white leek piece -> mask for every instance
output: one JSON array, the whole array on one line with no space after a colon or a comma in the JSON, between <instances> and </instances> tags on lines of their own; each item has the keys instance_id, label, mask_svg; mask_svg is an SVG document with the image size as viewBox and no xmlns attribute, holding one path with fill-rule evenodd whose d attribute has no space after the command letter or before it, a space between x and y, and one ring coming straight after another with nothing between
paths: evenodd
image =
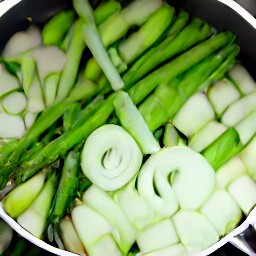
<instances>
[{"instance_id":1,"label":"white leek piece","mask_svg":"<svg viewBox=\"0 0 256 256\"><path fill-rule=\"evenodd\" d=\"M215 191L201 208L200 210L203 215L210 221L217 231L220 236L227 234L235 228L238 224L242 218L242 214L241 210L238 205L229 193L225 189L221 189Z\"/></svg>"},{"instance_id":2,"label":"white leek piece","mask_svg":"<svg viewBox=\"0 0 256 256\"><path fill-rule=\"evenodd\" d=\"M159 222L147 227L147 228L139 232L138 231L137 237L137 241L136 239L139 248L142 253L147 253L161 249L168 246L173 245L179 242L179 239L171 219L166 219Z\"/></svg>"},{"instance_id":3,"label":"white leek piece","mask_svg":"<svg viewBox=\"0 0 256 256\"><path fill-rule=\"evenodd\" d=\"M225 164L219 168L216 172L216 186L219 188L223 188L223 189L228 187L230 183L238 177L242 175L247 174L247 170L246 166L243 162L239 156L235 156Z\"/></svg>"},{"instance_id":4,"label":"white leek piece","mask_svg":"<svg viewBox=\"0 0 256 256\"><path fill-rule=\"evenodd\" d=\"M167 123L165 126L164 132L163 143L165 147L177 146L178 145L181 138L180 137L176 128L171 123Z\"/></svg>"},{"instance_id":5,"label":"white leek piece","mask_svg":"<svg viewBox=\"0 0 256 256\"><path fill-rule=\"evenodd\" d=\"M238 123L247 115L251 112L256 109L256 92L254 92L250 94L243 97L231 104L223 114L221 118L221 122L226 125L232 127L230 126L234 126Z\"/></svg>"},{"instance_id":6,"label":"white leek piece","mask_svg":"<svg viewBox=\"0 0 256 256\"><path fill-rule=\"evenodd\" d=\"M158 142L153 135L143 117L139 111L133 103L130 97L126 92L120 91L117 95L114 101L114 105L116 113L121 123L122 127L126 129L133 137L137 142L141 149L144 154L151 154L156 152L160 150L160 146Z\"/></svg>"},{"instance_id":7,"label":"white leek piece","mask_svg":"<svg viewBox=\"0 0 256 256\"><path fill-rule=\"evenodd\" d=\"M33 78L36 71L36 64L34 58L30 57L32 56L26 56L28 57L23 57L21 61L21 71L22 77L21 82L22 80L22 86L24 90L25 94L27 94L29 90L32 83Z\"/></svg>"},{"instance_id":8,"label":"white leek piece","mask_svg":"<svg viewBox=\"0 0 256 256\"><path fill-rule=\"evenodd\" d=\"M73 252L80 255L86 255L86 254L85 250L79 238L74 226L70 217L67 216L61 220L60 225L61 234L62 240L66 249L71 252Z\"/></svg>"},{"instance_id":9,"label":"white leek piece","mask_svg":"<svg viewBox=\"0 0 256 256\"><path fill-rule=\"evenodd\" d=\"M2 101L2 105L6 112L10 114L19 114L23 112L26 108L27 102L26 96L21 92L13 92L4 97Z\"/></svg>"},{"instance_id":10,"label":"white leek piece","mask_svg":"<svg viewBox=\"0 0 256 256\"><path fill-rule=\"evenodd\" d=\"M66 62L66 54L56 46L47 46L49 47L45 47L37 48L34 52L33 50L32 56L35 60L37 65L39 77L40 78L42 82L48 74L60 72L64 67Z\"/></svg>"},{"instance_id":11,"label":"white leek piece","mask_svg":"<svg viewBox=\"0 0 256 256\"><path fill-rule=\"evenodd\" d=\"M163 248L159 250L148 253L141 253L137 256L161 256L165 255L176 256L186 255L187 249L180 243L173 245Z\"/></svg>"},{"instance_id":12,"label":"white leek piece","mask_svg":"<svg viewBox=\"0 0 256 256\"><path fill-rule=\"evenodd\" d=\"M24 52L37 47L41 45L41 33L39 29L33 26L32 26L25 31L22 31L18 32L11 37L7 43L4 50L3 55L4 56L8 57L18 55Z\"/></svg>"},{"instance_id":13,"label":"white leek piece","mask_svg":"<svg viewBox=\"0 0 256 256\"><path fill-rule=\"evenodd\" d=\"M133 182L129 184L125 187L120 190L116 191L114 195L114 198L127 217L130 222L134 227L137 230L141 230L145 228L151 224L155 222L156 217L153 210L152 210L147 202L147 201L141 194L140 196L135 186L135 179L134 182Z\"/></svg>"},{"instance_id":14,"label":"white leek piece","mask_svg":"<svg viewBox=\"0 0 256 256\"><path fill-rule=\"evenodd\" d=\"M34 113L27 111L24 116L24 119L26 130L30 129L34 122L37 116L37 113Z\"/></svg>"},{"instance_id":15,"label":"white leek piece","mask_svg":"<svg viewBox=\"0 0 256 256\"><path fill-rule=\"evenodd\" d=\"M51 73L45 78L44 89L45 103L47 107L48 107L54 104L55 99L57 91L59 79L60 79L60 74L62 73Z\"/></svg>"},{"instance_id":16,"label":"white leek piece","mask_svg":"<svg viewBox=\"0 0 256 256\"><path fill-rule=\"evenodd\" d=\"M84 247L90 256L94 254L91 254L94 250L95 245L99 239L107 235L112 235L115 230L107 220L99 213L95 210L85 204L80 204L73 209L71 214L73 223L80 239ZM112 242L111 240L110 249L104 247L105 250L103 255L111 255L112 249ZM120 253L122 256L121 250Z\"/></svg>"},{"instance_id":17,"label":"white leek piece","mask_svg":"<svg viewBox=\"0 0 256 256\"><path fill-rule=\"evenodd\" d=\"M215 185L215 174L213 169L203 156L187 147L179 146L173 146L162 150L150 156L142 167L138 177L138 184L137 184L139 193L145 197L156 212L158 217L166 217L170 216L177 211L179 204L181 208L196 209L202 205L211 194L213 192Z\"/></svg>"},{"instance_id":18,"label":"white leek piece","mask_svg":"<svg viewBox=\"0 0 256 256\"><path fill-rule=\"evenodd\" d=\"M256 85L254 80L245 67L240 64L236 64L229 72L228 74L230 77L235 83L241 92L241 93L246 94L248 94L255 90Z\"/></svg>"},{"instance_id":19,"label":"white leek piece","mask_svg":"<svg viewBox=\"0 0 256 256\"><path fill-rule=\"evenodd\" d=\"M243 150L239 155L241 159L245 165L250 176L255 180L256 180L256 163L255 159L256 151L256 137L254 137Z\"/></svg>"},{"instance_id":20,"label":"white leek piece","mask_svg":"<svg viewBox=\"0 0 256 256\"><path fill-rule=\"evenodd\" d=\"M102 214L111 225L115 227L117 232L114 236L116 241L123 252L127 253L135 241L136 237L135 231L134 229L126 217L121 209L117 204L110 196L108 193L94 185L87 189L83 195L83 201L88 205L97 211Z\"/></svg>"},{"instance_id":21,"label":"white leek piece","mask_svg":"<svg viewBox=\"0 0 256 256\"><path fill-rule=\"evenodd\" d=\"M211 105L208 100L207 96L203 93L199 92L194 95L188 99L188 100L182 107L175 116L172 122L175 127L185 135L188 137L195 133L208 122L214 119L215 118L215 114Z\"/></svg>"},{"instance_id":22,"label":"white leek piece","mask_svg":"<svg viewBox=\"0 0 256 256\"><path fill-rule=\"evenodd\" d=\"M20 138L24 135L25 131L25 125L22 117L17 115L12 115L4 113L0 113L0 137L5 138Z\"/></svg>"},{"instance_id":23,"label":"white leek piece","mask_svg":"<svg viewBox=\"0 0 256 256\"><path fill-rule=\"evenodd\" d=\"M125 131L122 127L115 125L108 124L97 129L87 138L82 152L81 161L82 170L87 177L95 184L104 190L111 191L119 189L129 182L135 175L138 171L142 162L142 154L137 144L129 133Z\"/></svg>"},{"instance_id":24,"label":"white leek piece","mask_svg":"<svg viewBox=\"0 0 256 256\"><path fill-rule=\"evenodd\" d=\"M256 204L256 184L254 180L252 179L247 175L242 175L244 176L240 176L233 181L228 188L228 191L235 200L245 214L248 215L253 208Z\"/></svg>"},{"instance_id":25,"label":"white leek piece","mask_svg":"<svg viewBox=\"0 0 256 256\"><path fill-rule=\"evenodd\" d=\"M95 244L90 254L90 255L95 256L109 255L114 256L121 256L123 255L121 251L119 249L112 236L110 235L107 235L100 237Z\"/></svg>"},{"instance_id":26,"label":"white leek piece","mask_svg":"<svg viewBox=\"0 0 256 256\"><path fill-rule=\"evenodd\" d=\"M4 66L0 64L0 96L4 96L3 95L15 90L20 87L18 79L13 75L12 75L6 70Z\"/></svg>"},{"instance_id":27,"label":"white leek piece","mask_svg":"<svg viewBox=\"0 0 256 256\"><path fill-rule=\"evenodd\" d=\"M18 217L21 213L25 211L28 206L32 203L39 193L42 188L44 184L46 174L42 171L34 176L24 183L20 185L13 190L7 195L3 201L4 206L6 211L8 212L10 216L14 218Z\"/></svg>"},{"instance_id":28,"label":"white leek piece","mask_svg":"<svg viewBox=\"0 0 256 256\"><path fill-rule=\"evenodd\" d=\"M210 88L208 92L208 97L214 109L218 116L220 116L229 105L234 102L238 100L241 96L239 92L235 86L228 79L224 79L220 81L219 81L211 87Z\"/></svg>"},{"instance_id":29,"label":"white leek piece","mask_svg":"<svg viewBox=\"0 0 256 256\"><path fill-rule=\"evenodd\" d=\"M41 84L37 75L35 74L33 78L32 83L26 96L27 96L27 109L29 112L36 113L40 112L45 109L44 97L42 88Z\"/></svg>"},{"instance_id":30,"label":"white leek piece","mask_svg":"<svg viewBox=\"0 0 256 256\"><path fill-rule=\"evenodd\" d=\"M50 177L44 185L42 189L38 195L32 203L22 214L18 216L17 221L20 225L36 237L41 238L44 231L48 215L51 207L51 203L54 195L55 189L55 184L56 180Z\"/></svg>"},{"instance_id":31,"label":"white leek piece","mask_svg":"<svg viewBox=\"0 0 256 256\"><path fill-rule=\"evenodd\" d=\"M214 141L227 129L227 127L219 122L213 120L209 122L204 126L196 133L190 138L188 145L189 147L198 152L201 152Z\"/></svg>"},{"instance_id":32,"label":"white leek piece","mask_svg":"<svg viewBox=\"0 0 256 256\"><path fill-rule=\"evenodd\" d=\"M190 210L182 209L176 213L173 217L173 221L178 234L180 238L181 242L186 248L190 252L197 252L207 248L215 243L219 240L219 236L216 230L213 226L208 220L208 219L198 212Z\"/></svg>"},{"instance_id":33,"label":"white leek piece","mask_svg":"<svg viewBox=\"0 0 256 256\"><path fill-rule=\"evenodd\" d=\"M235 127L239 134L240 139L243 145L244 145L249 142L250 139L252 138L256 131L256 111L254 111L249 114L236 125Z\"/></svg>"}]
</instances>

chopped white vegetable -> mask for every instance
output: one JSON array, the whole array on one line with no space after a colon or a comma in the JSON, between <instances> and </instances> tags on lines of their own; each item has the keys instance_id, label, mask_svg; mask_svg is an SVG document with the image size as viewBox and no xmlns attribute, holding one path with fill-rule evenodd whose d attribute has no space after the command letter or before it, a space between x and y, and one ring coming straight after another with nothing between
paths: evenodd
<instances>
[{"instance_id":1,"label":"chopped white vegetable","mask_svg":"<svg viewBox=\"0 0 256 256\"><path fill-rule=\"evenodd\" d=\"M231 127L235 125L239 122L247 115L251 112L256 109L256 92L254 92L250 94L243 97L231 104L223 114L221 118L221 122L226 125Z\"/></svg>"},{"instance_id":2,"label":"chopped white vegetable","mask_svg":"<svg viewBox=\"0 0 256 256\"><path fill-rule=\"evenodd\" d=\"M26 112L24 116L24 119L26 130L30 129L34 122L37 116L37 113L27 112Z\"/></svg>"},{"instance_id":3,"label":"chopped white vegetable","mask_svg":"<svg viewBox=\"0 0 256 256\"><path fill-rule=\"evenodd\" d=\"M11 37L7 43L3 52L3 56L4 56L8 57L17 55L22 53L33 48L37 47L41 45L41 33L39 29L33 26L32 26L25 31L22 31L18 32Z\"/></svg>"},{"instance_id":4,"label":"chopped white vegetable","mask_svg":"<svg viewBox=\"0 0 256 256\"><path fill-rule=\"evenodd\" d=\"M1 96L20 87L18 79L13 75L12 75L6 70L4 66L0 64L0 96Z\"/></svg>"},{"instance_id":5,"label":"chopped white vegetable","mask_svg":"<svg viewBox=\"0 0 256 256\"><path fill-rule=\"evenodd\" d=\"M217 115L220 116L229 105L234 102L238 100L241 96L239 92L233 84L227 79L222 79L224 80L219 81L211 87L210 88L208 92L208 97Z\"/></svg>"},{"instance_id":6,"label":"chopped white vegetable","mask_svg":"<svg viewBox=\"0 0 256 256\"><path fill-rule=\"evenodd\" d=\"M198 212L190 210L182 209L176 213L173 217L174 224L181 241L181 243L185 246L188 251L193 252L197 252L207 248L215 243L219 240L219 236L216 230L213 226L208 220L208 219Z\"/></svg>"},{"instance_id":7,"label":"chopped white vegetable","mask_svg":"<svg viewBox=\"0 0 256 256\"><path fill-rule=\"evenodd\" d=\"M179 242L179 239L176 233L176 231L172 222L171 219L166 219L159 222L147 227L147 228L139 232L138 231L137 237L137 241L136 239L139 248L142 253L147 253L161 249L168 246L173 245Z\"/></svg>"},{"instance_id":8,"label":"chopped white vegetable","mask_svg":"<svg viewBox=\"0 0 256 256\"><path fill-rule=\"evenodd\" d=\"M25 125L22 117L21 116L11 115L10 114L0 113L0 137L5 138L20 138L24 135L25 131Z\"/></svg>"},{"instance_id":9,"label":"chopped white vegetable","mask_svg":"<svg viewBox=\"0 0 256 256\"><path fill-rule=\"evenodd\" d=\"M232 182L228 188L228 191L232 196L245 214L248 215L253 208L256 204L256 184L254 180L252 179L247 175L244 175L237 178Z\"/></svg>"},{"instance_id":10,"label":"chopped white vegetable","mask_svg":"<svg viewBox=\"0 0 256 256\"><path fill-rule=\"evenodd\" d=\"M60 73L51 73L53 74L49 74L45 79L44 89L45 101L46 106L48 107L54 104L55 99L57 91L59 79L60 77Z\"/></svg>"},{"instance_id":11,"label":"chopped white vegetable","mask_svg":"<svg viewBox=\"0 0 256 256\"><path fill-rule=\"evenodd\" d=\"M195 133L208 122L214 119L215 118L215 114L211 105L208 100L207 96L203 93L202 92L198 92L188 99L188 100L182 107L175 116L172 122L176 128L188 137Z\"/></svg>"},{"instance_id":12,"label":"chopped white vegetable","mask_svg":"<svg viewBox=\"0 0 256 256\"><path fill-rule=\"evenodd\" d=\"M231 78L235 83L239 89L243 94L248 94L254 91L256 86L256 85L254 80L245 67L240 64L236 64L228 73Z\"/></svg>"},{"instance_id":13,"label":"chopped white vegetable","mask_svg":"<svg viewBox=\"0 0 256 256\"><path fill-rule=\"evenodd\" d=\"M203 214L212 224L218 232L220 236L227 234L235 228L238 224L242 217L242 213L241 210L235 201L227 191L223 189L219 190L216 190L207 201L201 208L200 210Z\"/></svg>"},{"instance_id":14,"label":"chopped white vegetable","mask_svg":"<svg viewBox=\"0 0 256 256\"><path fill-rule=\"evenodd\" d=\"M134 242L136 238L136 234L134 229L131 224L126 217L121 209L118 205L110 196L107 192L101 189L94 185L87 189L83 195L83 202L91 207L99 213L114 227L115 227L117 232L113 235L116 241L120 248L123 252L127 253Z\"/></svg>"},{"instance_id":15,"label":"chopped white vegetable","mask_svg":"<svg viewBox=\"0 0 256 256\"><path fill-rule=\"evenodd\" d=\"M241 141L244 145L249 142L250 139L252 138L256 131L256 111L254 111L249 114L236 125L235 127L239 134L239 136Z\"/></svg>"},{"instance_id":16,"label":"chopped white vegetable","mask_svg":"<svg viewBox=\"0 0 256 256\"><path fill-rule=\"evenodd\" d=\"M227 129L227 127L221 123L216 121L210 121L204 126L196 133L190 138L188 145L189 147L198 152L201 152L214 141Z\"/></svg>"},{"instance_id":17,"label":"chopped white vegetable","mask_svg":"<svg viewBox=\"0 0 256 256\"><path fill-rule=\"evenodd\" d=\"M35 60L37 65L39 76L42 82L44 80L46 76L52 73L56 73L61 71L63 69L66 62L66 54L56 46L50 46L48 47L44 47L38 48L33 51L32 56Z\"/></svg>"},{"instance_id":18,"label":"chopped white vegetable","mask_svg":"<svg viewBox=\"0 0 256 256\"><path fill-rule=\"evenodd\" d=\"M243 150L239 155L241 159L245 165L248 171L248 172L253 179L256 180L256 163L255 159L256 153L256 137L254 137L250 142Z\"/></svg>"},{"instance_id":19,"label":"chopped white vegetable","mask_svg":"<svg viewBox=\"0 0 256 256\"><path fill-rule=\"evenodd\" d=\"M27 102L26 96L21 92L14 92L10 94L9 94L3 98L2 103L2 105L6 112L7 112L10 114L19 114L23 112L26 108Z\"/></svg>"},{"instance_id":20,"label":"chopped white vegetable","mask_svg":"<svg viewBox=\"0 0 256 256\"><path fill-rule=\"evenodd\" d=\"M247 174L247 169L240 157L236 156L230 160L225 164L219 168L216 172L216 186L219 188L227 188L230 183L238 177L242 175Z\"/></svg>"}]
</instances>

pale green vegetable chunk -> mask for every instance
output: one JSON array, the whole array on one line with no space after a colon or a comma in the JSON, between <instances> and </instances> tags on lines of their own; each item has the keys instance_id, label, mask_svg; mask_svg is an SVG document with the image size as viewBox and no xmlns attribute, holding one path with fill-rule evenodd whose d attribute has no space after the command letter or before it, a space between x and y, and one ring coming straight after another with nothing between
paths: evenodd
<instances>
[{"instance_id":1,"label":"pale green vegetable chunk","mask_svg":"<svg viewBox=\"0 0 256 256\"><path fill-rule=\"evenodd\" d=\"M44 185L45 177L46 176L44 172L40 172L34 176L26 182L20 185L13 190L7 195L3 201L4 206L9 215L14 218L18 217L21 213L25 211L34 200L37 196Z\"/></svg>"},{"instance_id":2,"label":"pale green vegetable chunk","mask_svg":"<svg viewBox=\"0 0 256 256\"><path fill-rule=\"evenodd\" d=\"M220 136L227 128L226 126L221 123L214 120L209 122L204 126L196 133L190 138L188 145L189 147L198 152L200 152L202 151Z\"/></svg>"},{"instance_id":3,"label":"pale green vegetable chunk","mask_svg":"<svg viewBox=\"0 0 256 256\"><path fill-rule=\"evenodd\" d=\"M230 183L238 177L242 175L247 174L247 170L246 166L243 162L239 156L236 156L234 157L222 166L216 171L216 186L219 188L227 188Z\"/></svg>"},{"instance_id":4,"label":"pale green vegetable chunk","mask_svg":"<svg viewBox=\"0 0 256 256\"><path fill-rule=\"evenodd\" d=\"M256 86L256 85L254 80L245 67L240 64L236 64L228 73L228 74L232 80L233 80L240 91L244 94L248 94L254 91Z\"/></svg>"},{"instance_id":5,"label":"pale green vegetable chunk","mask_svg":"<svg viewBox=\"0 0 256 256\"><path fill-rule=\"evenodd\" d=\"M189 252L197 252L207 248L215 243L219 240L219 236L216 229L213 226L208 220L208 219L198 212L190 210L182 209L176 213L173 217L173 221L178 234L181 240L181 242Z\"/></svg>"},{"instance_id":6,"label":"pale green vegetable chunk","mask_svg":"<svg viewBox=\"0 0 256 256\"><path fill-rule=\"evenodd\" d=\"M217 83L210 87L209 91L208 92L208 97L214 109L218 116L220 116L225 110L229 105L238 100L241 96L239 92L235 86L228 79L224 79L217 82Z\"/></svg>"},{"instance_id":7,"label":"pale green vegetable chunk","mask_svg":"<svg viewBox=\"0 0 256 256\"><path fill-rule=\"evenodd\" d=\"M158 250L171 245L175 244L179 242L179 239L176 233L176 231L172 222L171 219L166 219L147 227L143 230L139 231L137 237L137 241L136 239L139 248L142 253L147 253Z\"/></svg>"},{"instance_id":8,"label":"pale green vegetable chunk","mask_svg":"<svg viewBox=\"0 0 256 256\"><path fill-rule=\"evenodd\" d=\"M10 113L11 114L19 114L23 112L26 108L27 102L26 96L21 92L14 92L10 94L9 94L3 98L2 103L2 105L6 112Z\"/></svg>"},{"instance_id":9,"label":"pale green vegetable chunk","mask_svg":"<svg viewBox=\"0 0 256 256\"><path fill-rule=\"evenodd\" d=\"M182 133L188 137L195 133L208 122L214 119L215 118L215 114L211 105L208 100L207 96L203 93L202 92L198 92L189 98L187 101L173 118L172 122L176 128L182 132Z\"/></svg>"},{"instance_id":10,"label":"pale green vegetable chunk","mask_svg":"<svg viewBox=\"0 0 256 256\"><path fill-rule=\"evenodd\" d=\"M204 205L200 208L200 212L209 220L218 232L220 236L227 234L237 226L242 217L242 213L241 210L235 201L227 191L225 190L220 189L215 191L214 192L209 198Z\"/></svg>"},{"instance_id":11,"label":"pale green vegetable chunk","mask_svg":"<svg viewBox=\"0 0 256 256\"><path fill-rule=\"evenodd\" d=\"M255 159L256 153L256 137L254 137L243 150L239 155L241 158L241 159L245 165L250 176L255 180L256 180L256 163Z\"/></svg>"},{"instance_id":12,"label":"pale green vegetable chunk","mask_svg":"<svg viewBox=\"0 0 256 256\"><path fill-rule=\"evenodd\" d=\"M159 250L148 253L139 254L138 256L142 255L145 256L160 256L167 255L176 256L180 256L186 253L187 251L185 247L180 243L173 245L163 248Z\"/></svg>"},{"instance_id":13,"label":"pale green vegetable chunk","mask_svg":"<svg viewBox=\"0 0 256 256\"><path fill-rule=\"evenodd\" d=\"M235 200L243 212L244 212L247 216L256 204L256 184L254 180L252 179L247 175L244 175L237 178L232 182L228 188L228 191Z\"/></svg>"}]
</instances>

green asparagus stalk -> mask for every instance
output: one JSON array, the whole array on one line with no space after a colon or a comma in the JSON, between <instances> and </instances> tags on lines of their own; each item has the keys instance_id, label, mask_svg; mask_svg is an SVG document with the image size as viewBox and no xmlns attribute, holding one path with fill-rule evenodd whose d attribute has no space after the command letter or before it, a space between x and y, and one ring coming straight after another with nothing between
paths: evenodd
<instances>
[{"instance_id":1,"label":"green asparagus stalk","mask_svg":"<svg viewBox=\"0 0 256 256\"><path fill-rule=\"evenodd\" d=\"M126 34L130 27L137 25L139 26L143 24L152 13L160 7L164 3L160 0L136 0L121 11L111 16L104 22L99 26L99 31L104 45L107 47L118 40Z\"/></svg>"},{"instance_id":2,"label":"green asparagus stalk","mask_svg":"<svg viewBox=\"0 0 256 256\"><path fill-rule=\"evenodd\" d=\"M75 25L71 42L70 43L67 53L67 59L66 64L62 72L58 86L58 88L56 96L56 101L58 102L65 98L67 96L71 89L74 85L77 75L82 55L83 52L85 47L85 44L82 33L82 28L83 24L81 20L77 20Z\"/></svg>"},{"instance_id":3,"label":"green asparagus stalk","mask_svg":"<svg viewBox=\"0 0 256 256\"><path fill-rule=\"evenodd\" d=\"M49 20L43 28L42 33L42 40L44 45L53 45L60 46L61 43L73 22L75 17L74 12L73 10L69 10L67 11L63 11L54 16L53 18Z\"/></svg>"},{"instance_id":4,"label":"green asparagus stalk","mask_svg":"<svg viewBox=\"0 0 256 256\"><path fill-rule=\"evenodd\" d=\"M159 44L152 48L147 52L140 58L135 63L123 77L125 83L128 87L132 84L136 82L141 78L160 64L179 53L184 51L199 42L205 39L211 35L211 27L206 23L198 19L194 18L191 23L187 25L184 29L180 30L188 18L186 14L182 13L176 22L174 23L169 32L169 36L165 39Z\"/></svg>"},{"instance_id":5,"label":"green asparagus stalk","mask_svg":"<svg viewBox=\"0 0 256 256\"><path fill-rule=\"evenodd\" d=\"M218 138L207 147L201 153L209 162L213 167L216 171L217 170L229 160L239 152L241 151L243 147L241 143L239 135L235 128L228 128L225 132L221 134Z\"/></svg>"},{"instance_id":6,"label":"green asparagus stalk","mask_svg":"<svg viewBox=\"0 0 256 256\"><path fill-rule=\"evenodd\" d=\"M97 128L105 123L113 111L114 110L113 101L116 95L114 92L109 98L104 101L104 104L100 104L100 106L95 114L90 117L80 126L70 130L48 144L41 150L37 152L28 159L21 164L18 172L17 173L17 182L23 182L36 173L41 168L57 160L60 156L65 154L68 150L84 140Z\"/></svg>"},{"instance_id":7,"label":"green asparagus stalk","mask_svg":"<svg viewBox=\"0 0 256 256\"><path fill-rule=\"evenodd\" d=\"M52 208L50 216L51 223L55 224L59 224L60 220L67 214L67 212L71 210L75 194L76 193L79 179L78 173L79 173L80 154L78 152L72 151L67 155L67 156L64 163L64 167L63 167L60 181L57 189Z\"/></svg>"},{"instance_id":8,"label":"green asparagus stalk","mask_svg":"<svg viewBox=\"0 0 256 256\"><path fill-rule=\"evenodd\" d=\"M235 39L234 35L230 32L222 32L211 38L195 46L191 49L185 52L173 60L161 67L151 73L143 79L136 83L133 87L129 89L128 92L132 99L135 104L139 103L160 84L164 84L170 82L170 80L189 69L194 65L198 63L205 58L219 49L224 47L229 44Z\"/></svg>"},{"instance_id":9,"label":"green asparagus stalk","mask_svg":"<svg viewBox=\"0 0 256 256\"><path fill-rule=\"evenodd\" d=\"M68 131L72 126L75 121L78 117L79 114L81 110L81 104L77 102L72 102L68 110L64 113L63 118L63 125L64 131Z\"/></svg>"},{"instance_id":10,"label":"green asparagus stalk","mask_svg":"<svg viewBox=\"0 0 256 256\"><path fill-rule=\"evenodd\" d=\"M190 96L191 96L200 88L204 85L211 82L214 77L218 74L216 70L221 66L221 72L223 69L222 65L223 61L227 66L230 63L225 63L225 59L229 59L230 55L234 56L238 54L239 48L235 45L229 45L217 53L210 56L191 68L187 72L182 79L175 78L170 84L163 84L158 87L153 94L148 97L140 106L139 109L142 115L152 131L156 130L158 128L169 120L171 120L176 112L177 112Z\"/></svg>"},{"instance_id":11,"label":"green asparagus stalk","mask_svg":"<svg viewBox=\"0 0 256 256\"><path fill-rule=\"evenodd\" d=\"M102 23L109 17L115 13L121 11L122 6L121 5L120 3L114 0L112 0L104 2L97 7L94 12L94 16L96 25L98 25Z\"/></svg>"},{"instance_id":12,"label":"green asparagus stalk","mask_svg":"<svg viewBox=\"0 0 256 256\"><path fill-rule=\"evenodd\" d=\"M81 18L83 22L82 28L84 39L88 47L91 51L97 61L108 79L113 89L116 90L121 89L124 85L124 84L119 74L115 68L109 57L107 52L105 49L99 33L94 20L93 11L88 1L89 0L73 0L73 4L76 11Z\"/></svg>"},{"instance_id":13,"label":"green asparagus stalk","mask_svg":"<svg viewBox=\"0 0 256 256\"><path fill-rule=\"evenodd\" d=\"M121 56L123 60L127 64L131 62L147 49L155 43L167 29L171 23L173 19L175 10L174 8L168 5L164 5L157 10L156 10L140 28L137 32L133 33L130 37L120 43L119 47L119 51Z\"/></svg>"}]
</instances>

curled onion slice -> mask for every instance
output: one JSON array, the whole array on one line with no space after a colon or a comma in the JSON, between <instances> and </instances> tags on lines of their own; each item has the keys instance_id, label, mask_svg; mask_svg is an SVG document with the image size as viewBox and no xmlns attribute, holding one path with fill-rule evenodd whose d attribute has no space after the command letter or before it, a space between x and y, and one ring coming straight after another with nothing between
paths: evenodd
<instances>
[{"instance_id":1,"label":"curled onion slice","mask_svg":"<svg viewBox=\"0 0 256 256\"><path fill-rule=\"evenodd\" d=\"M104 190L109 191L113 191L122 187L130 181L138 171L142 162L142 153L139 147L131 135L118 125L108 124L96 129L87 139L83 148L81 165L84 173L92 182Z\"/></svg>"}]
</instances>

